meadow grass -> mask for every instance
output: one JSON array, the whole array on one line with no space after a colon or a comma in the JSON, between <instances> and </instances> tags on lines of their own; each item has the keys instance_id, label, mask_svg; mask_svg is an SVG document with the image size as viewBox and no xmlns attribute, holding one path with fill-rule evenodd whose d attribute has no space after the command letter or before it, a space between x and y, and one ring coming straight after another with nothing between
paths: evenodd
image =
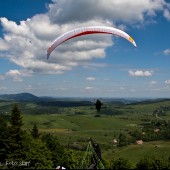
<instances>
[{"instance_id":1,"label":"meadow grass","mask_svg":"<svg viewBox=\"0 0 170 170\"><path fill-rule=\"evenodd\" d=\"M123 129L133 129L137 128L137 124L134 123L134 120L123 119L116 116L108 116L94 117L94 115L78 115L74 116L62 115L53 114L49 115L25 115L23 116L24 128L29 129L33 128L34 123L36 122L40 132L43 132L52 133L58 136L60 140L63 144L67 144L69 138L70 142L74 142L82 138L87 139L91 137L98 142L102 144L109 145L114 138L118 136L119 132ZM136 126L133 125L135 124Z\"/></svg>"},{"instance_id":2,"label":"meadow grass","mask_svg":"<svg viewBox=\"0 0 170 170\"><path fill-rule=\"evenodd\" d=\"M114 107L111 105L106 106L107 109L103 109L101 117L94 117L97 113L94 108L90 106L85 107L81 107L61 108L62 114L43 114L39 115L33 114L24 114L23 116L24 128L31 129L36 121L36 123L41 133L51 133L57 136L59 140L62 144L67 145L74 143L82 139L87 139L91 137L100 144L102 151L102 155L104 159L109 160L113 158L117 158L122 157L131 161L135 164L142 158L146 156L165 157L170 157L170 142L164 141L160 141L146 142L142 145L132 144L125 147L118 147L113 145L111 141L115 138L118 138L118 136L122 130L129 131L127 130L141 129L141 124L145 122L141 119L158 119L154 116L149 116L147 115L162 106L170 106L170 101L162 101L164 102L152 103L145 103L130 105L126 105L118 107ZM106 115L109 111L115 109L122 114L114 115ZM162 119L170 120L170 111L166 111L167 116L161 116ZM85 141L80 144L86 146L89 142ZM35 105L26 105L34 109Z\"/></svg>"},{"instance_id":3,"label":"meadow grass","mask_svg":"<svg viewBox=\"0 0 170 170\"><path fill-rule=\"evenodd\" d=\"M151 157L164 158L168 159L170 155L170 141L153 141L151 142L146 142L141 145L133 144L126 147L121 148L121 149L114 147L111 149L103 152L103 157L108 160L110 160L114 158L116 159L120 157L127 159L136 164L138 161L144 157Z\"/></svg>"}]
</instances>

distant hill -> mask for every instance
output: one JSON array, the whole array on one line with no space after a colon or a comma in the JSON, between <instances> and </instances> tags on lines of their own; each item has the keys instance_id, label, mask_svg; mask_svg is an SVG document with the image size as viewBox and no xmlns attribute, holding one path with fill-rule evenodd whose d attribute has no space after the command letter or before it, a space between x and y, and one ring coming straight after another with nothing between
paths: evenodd
<instances>
[{"instance_id":1,"label":"distant hill","mask_svg":"<svg viewBox=\"0 0 170 170\"><path fill-rule=\"evenodd\" d=\"M3 100L8 100L23 101L37 101L38 99L38 101L42 99L32 94L28 93L20 93L18 94L6 94L0 95L0 99Z\"/></svg>"},{"instance_id":2,"label":"distant hill","mask_svg":"<svg viewBox=\"0 0 170 170\"><path fill-rule=\"evenodd\" d=\"M28 93L20 93L18 94L6 94L0 95L0 98L1 102L5 102L6 104L3 106L4 108L7 103L9 104L10 103L16 102L21 104L22 103L23 107L25 104L29 104L31 105L33 104L38 107L43 108L41 107L48 109L52 107L72 107L87 106L91 106L95 104L90 101L86 100L79 100L72 98L64 98L66 99L61 98L45 97L38 97L32 94Z\"/></svg>"}]
</instances>

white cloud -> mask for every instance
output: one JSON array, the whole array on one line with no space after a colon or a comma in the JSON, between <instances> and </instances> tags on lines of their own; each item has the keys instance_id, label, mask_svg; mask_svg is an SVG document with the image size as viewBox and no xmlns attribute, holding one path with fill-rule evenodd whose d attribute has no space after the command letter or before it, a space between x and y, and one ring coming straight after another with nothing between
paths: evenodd
<instances>
[{"instance_id":1,"label":"white cloud","mask_svg":"<svg viewBox=\"0 0 170 170\"><path fill-rule=\"evenodd\" d=\"M22 74L18 71L20 70L9 70L6 74L6 75L11 76L17 76Z\"/></svg>"},{"instance_id":2,"label":"white cloud","mask_svg":"<svg viewBox=\"0 0 170 170\"><path fill-rule=\"evenodd\" d=\"M170 80L165 80L165 84L170 84Z\"/></svg>"},{"instance_id":3,"label":"white cloud","mask_svg":"<svg viewBox=\"0 0 170 170\"><path fill-rule=\"evenodd\" d=\"M9 76L9 77L13 78L14 81L23 81L22 77L30 77L31 75L31 73L29 71L25 70L8 70L10 71L6 72L5 76Z\"/></svg>"},{"instance_id":4,"label":"white cloud","mask_svg":"<svg viewBox=\"0 0 170 170\"><path fill-rule=\"evenodd\" d=\"M60 26L56 24L51 24L48 17L45 15L35 15L32 19L28 21L22 22L18 25L14 22L10 21L6 18L0 18L0 21L3 27L4 31L4 38L0 40L1 45L0 50L6 50L6 56L0 52L0 57L5 57L16 64L24 68L32 71L36 73L55 74L60 74L71 69L76 66L94 58L101 58L105 57L105 48L111 46L112 44L111 36L104 36L100 35L96 36L87 36L84 39L80 38L64 44L52 53L49 60L46 59L46 51L49 45L53 40L55 38L61 34L75 27L75 24L68 24ZM97 26L102 23L94 21L94 23L98 23ZM85 24L91 24L93 21L90 21Z\"/></svg>"},{"instance_id":5,"label":"white cloud","mask_svg":"<svg viewBox=\"0 0 170 170\"><path fill-rule=\"evenodd\" d=\"M79 1L71 0L53 0L53 3L49 5L49 11L45 14L38 14L25 21L20 21L19 24L4 17L0 18L0 23L3 29L3 38L0 39L0 57L3 57L11 61L21 67L34 73L47 74L61 74L74 68L79 65L87 66L86 62L96 58L105 58L105 49L113 45L112 35L93 35L76 38L63 44L53 51L48 61L46 58L46 51L48 47L55 38L69 30L82 26L99 25L115 26L125 29L125 24L142 23L153 18L156 12L164 12L164 16L168 18L169 13L166 12L169 8L168 4L163 0L144 0L140 1L132 0L125 0L121 1L117 0L107 0L107 4L105 0L77 0ZM118 26L117 21L122 23ZM17 80L21 80L18 75Z\"/></svg>"},{"instance_id":6,"label":"white cloud","mask_svg":"<svg viewBox=\"0 0 170 170\"><path fill-rule=\"evenodd\" d=\"M87 77L86 80L90 81L94 81L95 79L95 77Z\"/></svg>"},{"instance_id":7,"label":"white cloud","mask_svg":"<svg viewBox=\"0 0 170 170\"><path fill-rule=\"evenodd\" d=\"M4 40L0 38L0 51L5 51L9 49L7 44Z\"/></svg>"},{"instance_id":8,"label":"white cloud","mask_svg":"<svg viewBox=\"0 0 170 170\"><path fill-rule=\"evenodd\" d=\"M107 0L107 4L105 0L93 0L80 0L75 2L75 0L58 0L56 5L50 5L49 8L49 15L51 19L53 22L61 24L71 22L81 22L79 21L85 22L89 20L94 20L103 19L109 21L114 21L112 22L120 21L127 22L125 23L143 22L145 18L145 16L150 16L150 17L154 16L157 11L163 11L166 6L167 3L163 0L144 0L140 1L132 0L122 0L124 1L116 0Z\"/></svg>"},{"instance_id":9,"label":"white cloud","mask_svg":"<svg viewBox=\"0 0 170 170\"><path fill-rule=\"evenodd\" d=\"M130 76L143 77L153 76L152 75L153 71L143 70L139 70L133 71L135 70L129 70L128 72Z\"/></svg>"},{"instance_id":10,"label":"white cloud","mask_svg":"<svg viewBox=\"0 0 170 170\"><path fill-rule=\"evenodd\" d=\"M165 9L163 14L165 18L169 21L170 21L170 11L167 9Z\"/></svg>"},{"instance_id":11,"label":"white cloud","mask_svg":"<svg viewBox=\"0 0 170 170\"><path fill-rule=\"evenodd\" d=\"M170 49L165 49L163 52L164 55L170 55Z\"/></svg>"}]
</instances>

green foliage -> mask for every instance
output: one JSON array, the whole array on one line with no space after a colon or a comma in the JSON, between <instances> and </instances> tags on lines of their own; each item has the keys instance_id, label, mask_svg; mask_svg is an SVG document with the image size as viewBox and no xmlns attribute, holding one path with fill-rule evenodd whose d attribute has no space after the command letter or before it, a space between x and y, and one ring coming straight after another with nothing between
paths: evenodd
<instances>
[{"instance_id":1,"label":"green foliage","mask_svg":"<svg viewBox=\"0 0 170 170\"><path fill-rule=\"evenodd\" d=\"M103 159L101 161L105 169L109 169L110 167L110 161Z\"/></svg>"},{"instance_id":2,"label":"green foliage","mask_svg":"<svg viewBox=\"0 0 170 170\"><path fill-rule=\"evenodd\" d=\"M116 159L112 159L110 162L110 168L113 169L117 170L126 169L133 169L134 168L131 162L130 161L123 158L120 158Z\"/></svg>"},{"instance_id":3,"label":"green foliage","mask_svg":"<svg viewBox=\"0 0 170 170\"><path fill-rule=\"evenodd\" d=\"M11 125L11 129L12 129L17 132L18 132L22 129L21 128L23 125L21 114L21 110L20 112L18 105L15 104L11 111L11 120L10 121Z\"/></svg>"},{"instance_id":4,"label":"green foliage","mask_svg":"<svg viewBox=\"0 0 170 170\"><path fill-rule=\"evenodd\" d=\"M168 169L170 168L170 164L169 160L167 160L164 158L147 157L146 157L144 158L143 158L136 164L136 168L140 170L155 169Z\"/></svg>"},{"instance_id":5,"label":"green foliage","mask_svg":"<svg viewBox=\"0 0 170 170\"><path fill-rule=\"evenodd\" d=\"M69 149L65 149L65 153L64 157L65 159L63 163L64 167L66 167L68 169L76 169L80 166L80 162L82 159L81 155L77 152L73 150Z\"/></svg>"},{"instance_id":6,"label":"green foliage","mask_svg":"<svg viewBox=\"0 0 170 170\"><path fill-rule=\"evenodd\" d=\"M53 135L48 133L49 134L44 134L41 139L46 143L46 145L51 152L52 157L51 159L54 165L54 169L57 166L62 166L71 169L76 169L77 166L78 168L79 159L78 159L80 155L75 151L71 150L67 148L64 148L64 146L60 144L57 137Z\"/></svg>"},{"instance_id":7,"label":"green foliage","mask_svg":"<svg viewBox=\"0 0 170 170\"><path fill-rule=\"evenodd\" d=\"M37 127L37 123L35 122L32 130L31 131L31 135L34 136L32 137L36 139L39 138L40 134L38 128Z\"/></svg>"},{"instance_id":8,"label":"green foliage","mask_svg":"<svg viewBox=\"0 0 170 170\"><path fill-rule=\"evenodd\" d=\"M129 145L128 144L128 139L126 134L122 133L120 133L119 137L119 141L118 146L120 147Z\"/></svg>"},{"instance_id":9,"label":"green foliage","mask_svg":"<svg viewBox=\"0 0 170 170\"><path fill-rule=\"evenodd\" d=\"M21 113L17 105L14 105L13 109L11 111L10 126L9 124L8 130L9 134L7 138L6 144L7 154L7 160L10 162L14 161L16 162L20 162L26 158L26 155L24 151L25 150L24 147L25 134L26 132L22 130L23 123L22 120ZM17 163L15 166L8 164L8 167L19 167L17 168L21 169Z\"/></svg>"},{"instance_id":10,"label":"green foliage","mask_svg":"<svg viewBox=\"0 0 170 170\"><path fill-rule=\"evenodd\" d=\"M6 159L7 167L11 169L22 169L26 168L45 169L50 169L54 166L51 160L51 153L46 146L41 140L35 139L25 131L21 130L23 125L22 120L21 113L17 105L14 105L14 106L11 112L11 117L9 127L7 128L8 134L7 139L5 145L5 147L7 151L7 155ZM29 163L25 166L21 166L21 162L26 162Z\"/></svg>"},{"instance_id":11,"label":"green foliage","mask_svg":"<svg viewBox=\"0 0 170 170\"><path fill-rule=\"evenodd\" d=\"M49 133L47 134L42 135L42 138L41 138L43 142L45 142L47 147L51 152L51 159L55 167L56 166L63 166L65 159L65 151L64 146L62 146L59 142L57 137Z\"/></svg>"},{"instance_id":12,"label":"green foliage","mask_svg":"<svg viewBox=\"0 0 170 170\"><path fill-rule=\"evenodd\" d=\"M27 155L26 159L30 162L29 167L29 168L40 169L52 169L53 165L52 159L52 155L50 151L48 149L45 143L44 143L39 139L33 139L32 141L31 139L28 147L29 150L27 151Z\"/></svg>"},{"instance_id":13,"label":"green foliage","mask_svg":"<svg viewBox=\"0 0 170 170\"><path fill-rule=\"evenodd\" d=\"M85 153L71 150L60 143L70 146L75 144L75 146L80 146L79 149L86 146L85 141L80 141L76 144L77 139L84 138L86 139L90 136L94 137L96 141L102 143L101 148L104 159L110 160L113 156L117 162L116 168L122 168L128 165L127 161L119 160L121 155L123 159L127 158L137 164L138 168L145 169L149 168L156 169L162 169L169 168L169 164L168 160L160 159L163 156L169 156L170 147L169 146L169 142L163 141L164 140L170 139L170 124L169 117L170 113L169 108L169 101L153 103L140 103L128 105L122 105L118 107L109 104L102 108L100 112L101 118L95 117L95 106L85 106L72 107L68 106L56 107L55 103L40 107L38 103L29 103L25 102L19 104L21 109L33 115L23 115L24 125L23 124L21 113L17 105L14 105L11 111L10 121L0 118L0 162L11 161L26 161L31 163L29 168L46 169L52 169L59 165L63 166L70 169L77 169ZM136 162L146 154L150 157L153 155L161 155L160 157L144 161ZM39 138L39 132L51 132L49 136ZM145 143L140 146L133 144L137 139L142 139ZM112 144L113 138L116 138L119 142L117 146ZM0 101L0 108L3 108L3 112L4 114L5 103ZM22 129L29 129L31 128L32 136ZM158 109L156 108L163 108L166 113L161 111L162 112L157 113ZM38 110L45 115L40 115L33 114ZM27 168L27 167L8 166L8 168ZM153 130L158 127L160 131L156 133ZM84 115L74 115L77 113L84 113ZM37 128L37 124L33 122L38 122L40 130ZM107 161L105 167L109 168ZM10 108L9 102L6 106ZM61 113L59 114L48 114L50 113ZM154 113L153 115L149 115L148 113ZM159 116L155 117L155 112ZM127 146L125 147L116 147L118 146ZM151 143L144 141L152 141ZM146 132L143 135L142 132ZM161 139L162 141L156 141ZM69 136L70 138L68 143Z\"/></svg>"},{"instance_id":14,"label":"green foliage","mask_svg":"<svg viewBox=\"0 0 170 170\"><path fill-rule=\"evenodd\" d=\"M5 153L7 153L6 142L8 134L7 127L7 123L3 117L4 116L0 116L0 162L3 163L4 163L6 158L7 158L7 154Z\"/></svg>"}]
</instances>

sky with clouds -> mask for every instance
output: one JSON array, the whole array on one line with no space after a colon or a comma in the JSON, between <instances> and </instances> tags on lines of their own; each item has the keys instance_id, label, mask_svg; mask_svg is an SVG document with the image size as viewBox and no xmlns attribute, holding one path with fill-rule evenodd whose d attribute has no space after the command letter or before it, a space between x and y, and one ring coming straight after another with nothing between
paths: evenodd
<instances>
[{"instance_id":1,"label":"sky with clouds","mask_svg":"<svg viewBox=\"0 0 170 170\"><path fill-rule=\"evenodd\" d=\"M0 94L10 94L26 92L39 96L86 97L170 97L170 38L169 34L170 30L170 2L166 0L104 0L9 0L0 0L0 60L1 64L0 71ZM62 44L54 50L49 59L46 59L46 52L49 46L57 37L70 30L86 26L105 26L114 27L123 30L133 37L138 47L134 48L129 42L122 38L111 35L102 34L88 35L75 38L68 41Z\"/></svg>"}]
</instances>

